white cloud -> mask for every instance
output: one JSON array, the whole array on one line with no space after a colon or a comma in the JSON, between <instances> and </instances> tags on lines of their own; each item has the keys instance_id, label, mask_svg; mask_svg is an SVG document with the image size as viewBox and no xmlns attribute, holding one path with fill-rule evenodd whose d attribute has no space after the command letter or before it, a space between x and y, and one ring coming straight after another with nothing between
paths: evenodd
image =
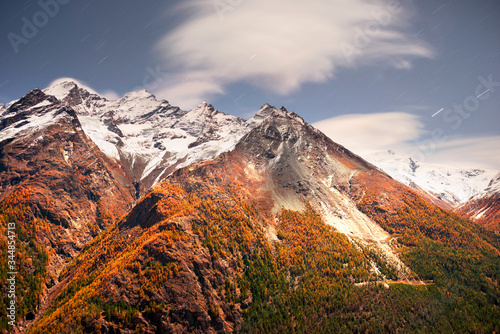
<instances>
[{"instance_id":1,"label":"white cloud","mask_svg":"<svg viewBox=\"0 0 500 334\"><path fill-rule=\"evenodd\" d=\"M386 64L403 70L411 67L411 59L415 57L433 57L433 52L425 43L417 41L406 32L409 13L397 0L314 0L310 1L288 0L242 0L236 1L214 0L185 0L180 8L191 15L180 26L163 37L155 47L173 74L168 81L155 90L156 94L184 107L190 107L211 95L223 93L227 84L244 81L280 94L289 94L307 82L323 82L333 77L338 67L354 67L360 64Z\"/></svg>"},{"instance_id":2,"label":"white cloud","mask_svg":"<svg viewBox=\"0 0 500 334\"><path fill-rule=\"evenodd\" d=\"M350 149L359 154L388 149L399 150L407 148L407 142L416 140L424 133L423 126L418 117L409 113L399 112L390 112L386 113L360 114L352 114L344 115L332 118L312 124L334 141Z\"/></svg>"},{"instance_id":3,"label":"white cloud","mask_svg":"<svg viewBox=\"0 0 500 334\"><path fill-rule=\"evenodd\" d=\"M426 131L418 116L403 112L391 112L389 113L359 114L342 115L312 124L334 141L362 156L367 156L371 153L389 149L401 154L408 154L417 160L462 167L487 168L500 169L500 136L474 136L452 137L443 130L435 131Z\"/></svg>"},{"instance_id":4,"label":"white cloud","mask_svg":"<svg viewBox=\"0 0 500 334\"><path fill-rule=\"evenodd\" d=\"M121 96L119 94L112 90L104 90L100 95L105 97L109 100L116 100L121 98Z\"/></svg>"},{"instance_id":5,"label":"white cloud","mask_svg":"<svg viewBox=\"0 0 500 334\"><path fill-rule=\"evenodd\" d=\"M435 150L431 150L428 159L433 162L447 164L455 166L481 168L485 168L500 169L500 136L480 136L476 137L466 137L449 139L437 144Z\"/></svg>"}]
</instances>

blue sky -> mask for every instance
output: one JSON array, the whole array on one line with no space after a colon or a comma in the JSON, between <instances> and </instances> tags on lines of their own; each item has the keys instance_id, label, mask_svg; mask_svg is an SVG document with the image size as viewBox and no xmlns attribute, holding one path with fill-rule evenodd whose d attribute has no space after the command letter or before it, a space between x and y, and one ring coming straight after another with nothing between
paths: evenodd
<instances>
[{"instance_id":1,"label":"blue sky","mask_svg":"<svg viewBox=\"0 0 500 334\"><path fill-rule=\"evenodd\" d=\"M420 159L465 166L500 168L500 5L499 1L391 0L192 0L172 1L146 0L142 1L118 0L96 1L56 0L27 1L5 0L0 5L0 103L7 103L22 96L35 87L44 88L58 78L69 77L82 82L110 98L117 98L132 90L142 88L186 110L205 100L223 112L247 118L267 102L296 112L328 134L331 138L359 153L388 148L415 155Z\"/></svg>"}]
</instances>

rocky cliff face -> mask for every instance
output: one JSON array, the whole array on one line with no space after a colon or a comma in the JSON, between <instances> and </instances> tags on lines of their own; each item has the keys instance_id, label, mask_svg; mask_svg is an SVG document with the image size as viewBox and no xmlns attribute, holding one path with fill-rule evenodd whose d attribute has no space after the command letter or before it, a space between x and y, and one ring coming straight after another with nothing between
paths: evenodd
<instances>
[{"instance_id":1,"label":"rocky cliff face","mask_svg":"<svg viewBox=\"0 0 500 334\"><path fill-rule=\"evenodd\" d=\"M273 113L239 142L234 150L245 156L247 161L241 163L248 168L258 170L266 176L266 188L270 193L275 213L284 208L295 210L304 210L308 205L321 214L326 223L330 225L356 242L376 248L393 266L397 267L401 277L405 277L408 270L391 248L391 236L371 219L358 209L357 205L368 192L377 193L377 201L389 211L397 210L401 205L402 195L410 190L358 156L332 141L297 115L282 108Z\"/></svg>"},{"instance_id":2,"label":"rocky cliff face","mask_svg":"<svg viewBox=\"0 0 500 334\"><path fill-rule=\"evenodd\" d=\"M49 287L55 283L62 268L77 256L85 244L128 210L135 201L135 190L130 176L118 165L103 154L84 132L73 109L39 90L34 90L4 111L0 118L0 200L4 213L11 207L23 208L22 212L13 211L9 219L20 219L19 228L28 229L30 237L26 241L30 240L49 252L50 259L47 270L47 283Z\"/></svg>"}]
</instances>

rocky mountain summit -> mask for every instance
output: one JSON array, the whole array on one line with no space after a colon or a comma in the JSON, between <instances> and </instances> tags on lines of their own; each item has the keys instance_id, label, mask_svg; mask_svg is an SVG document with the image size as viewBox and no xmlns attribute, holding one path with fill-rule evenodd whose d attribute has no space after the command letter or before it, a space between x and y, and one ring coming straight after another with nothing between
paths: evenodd
<instances>
[{"instance_id":1,"label":"rocky mountain summit","mask_svg":"<svg viewBox=\"0 0 500 334\"><path fill-rule=\"evenodd\" d=\"M219 112L205 102L190 111L185 111L171 105L166 100L158 101L155 97L144 90L128 93L123 98L113 101L109 101L95 94L90 93L73 82L62 82L43 90L47 94L52 95L75 110L81 122L83 129L105 154L121 164L135 179L140 186L142 193L177 169L199 161L213 158L223 152L230 150L239 139L262 119L264 111L247 122L240 118Z\"/></svg>"}]
</instances>

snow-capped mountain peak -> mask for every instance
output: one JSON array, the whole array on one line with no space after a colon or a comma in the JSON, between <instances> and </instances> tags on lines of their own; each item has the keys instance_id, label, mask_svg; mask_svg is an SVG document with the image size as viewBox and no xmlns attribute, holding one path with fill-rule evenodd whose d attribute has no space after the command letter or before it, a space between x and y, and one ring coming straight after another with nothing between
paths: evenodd
<instances>
[{"instance_id":1,"label":"snow-capped mountain peak","mask_svg":"<svg viewBox=\"0 0 500 334\"><path fill-rule=\"evenodd\" d=\"M482 196L494 194L500 194L500 172L492 179L491 179L488 185L484 190L484 191L479 194L478 195L478 196Z\"/></svg>"},{"instance_id":2,"label":"snow-capped mountain peak","mask_svg":"<svg viewBox=\"0 0 500 334\"><path fill-rule=\"evenodd\" d=\"M57 83L46 88L42 90L45 94L55 96L58 100L62 100L69 94L71 90L78 86L77 85L77 84L71 81L64 81Z\"/></svg>"},{"instance_id":3,"label":"snow-capped mountain peak","mask_svg":"<svg viewBox=\"0 0 500 334\"><path fill-rule=\"evenodd\" d=\"M212 115L218 113L218 111L210 104L209 104L205 101L203 101L203 102L193 109L189 111L189 115L194 117L204 115Z\"/></svg>"},{"instance_id":4,"label":"snow-capped mountain peak","mask_svg":"<svg viewBox=\"0 0 500 334\"><path fill-rule=\"evenodd\" d=\"M142 99L155 99L155 96L149 93L148 93L146 89L141 89L139 90L127 93L123 98L119 99L121 101L126 101Z\"/></svg>"},{"instance_id":5,"label":"snow-capped mountain peak","mask_svg":"<svg viewBox=\"0 0 500 334\"><path fill-rule=\"evenodd\" d=\"M272 114L276 109L275 107L270 105L271 104L265 103L267 104L262 105L259 111L251 118L247 121L247 126L252 127L254 127L261 123L261 122Z\"/></svg>"},{"instance_id":6,"label":"snow-capped mountain peak","mask_svg":"<svg viewBox=\"0 0 500 334\"><path fill-rule=\"evenodd\" d=\"M483 191L498 172L497 170L486 169L462 168L438 164L419 161L410 156L396 153L389 150L366 155L365 158L400 182L412 187L416 186L454 207L464 203L477 194L482 193Z\"/></svg>"},{"instance_id":7,"label":"snow-capped mountain peak","mask_svg":"<svg viewBox=\"0 0 500 334\"><path fill-rule=\"evenodd\" d=\"M0 142L7 140L18 142L30 137L34 134L59 122L63 122L70 123L75 120L76 115L74 111L61 104L54 96L47 95L39 89L34 89L11 105L0 114Z\"/></svg>"},{"instance_id":8,"label":"snow-capped mountain peak","mask_svg":"<svg viewBox=\"0 0 500 334\"><path fill-rule=\"evenodd\" d=\"M19 100L14 101L5 107L5 109L2 115L7 114L14 114L20 112L20 111L51 104L57 101L53 96L49 96L44 93L38 88L31 91Z\"/></svg>"},{"instance_id":9,"label":"snow-capped mountain peak","mask_svg":"<svg viewBox=\"0 0 500 334\"><path fill-rule=\"evenodd\" d=\"M46 88L42 90L45 94L54 96L61 101L68 96L73 89L82 90L94 95L100 95L96 91L85 85L71 79L63 79L58 81L57 81Z\"/></svg>"},{"instance_id":10,"label":"snow-capped mountain peak","mask_svg":"<svg viewBox=\"0 0 500 334\"><path fill-rule=\"evenodd\" d=\"M283 105L279 110L274 111L274 115L280 117L284 117L289 119L293 119L297 121L302 124L306 124L306 123L302 117L301 117L297 114L293 112L288 111Z\"/></svg>"},{"instance_id":11,"label":"snow-capped mountain peak","mask_svg":"<svg viewBox=\"0 0 500 334\"><path fill-rule=\"evenodd\" d=\"M266 103L266 104L262 105L259 111L251 118L247 122L247 126L252 128L257 126L261 124L262 122L266 121L270 121L275 118L281 118L292 119L296 120L303 125L307 123L303 120L300 116L293 112L290 112L283 106L278 109L270 104Z\"/></svg>"},{"instance_id":12,"label":"snow-capped mountain peak","mask_svg":"<svg viewBox=\"0 0 500 334\"><path fill-rule=\"evenodd\" d=\"M203 101L194 109L199 108L203 108L208 106L210 105L206 102L208 101Z\"/></svg>"},{"instance_id":13,"label":"snow-capped mountain peak","mask_svg":"<svg viewBox=\"0 0 500 334\"><path fill-rule=\"evenodd\" d=\"M499 233L500 221L500 173L498 173L488 184L484 190L478 193L465 203L459 206L455 211L460 214L467 216L474 220L478 223Z\"/></svg>"},{"instance_id":14,"label":"snow-capped mountain peak","mask_svg":"<svg viewBox=\"0 0 500 334\"><path fill-rule=\"evenodd\" d=\"M38 105L61 104L74 111L84 131L100 149L103 153L121 164L123 169L141 185L141 189L147 190L153 185L177 169L202 160L212 159L222 153L232 149L239 140L255 126L241 118L219 112L205 101L192 110L185 111L171 105L165 100L159 100L144 89L125 94L122 98L110 101L72 80L64 80L55 83L43 90L36 90L14 103L10 109L3 108L3 113L10 112L15 113L18 108L30 108ZM269 112L264 112L260 117L269 116Z\"/></svg>"}]
</instances>

